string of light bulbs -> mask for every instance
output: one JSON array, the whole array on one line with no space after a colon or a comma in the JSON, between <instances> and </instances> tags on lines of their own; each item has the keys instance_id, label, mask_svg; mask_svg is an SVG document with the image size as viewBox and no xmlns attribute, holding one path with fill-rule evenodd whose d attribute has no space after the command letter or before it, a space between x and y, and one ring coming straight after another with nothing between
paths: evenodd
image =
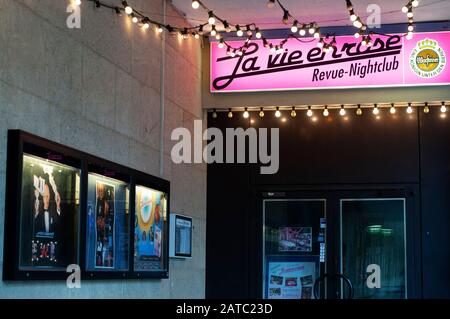
<instances>
[{"instance_id":1,"label":"string of light bulbs","mask_svg":"<svg viewBox=\"0 0 450 319\"><path fill-rule=\"evenodd\" d=\"M351 0L346 0L346 4L349 15L350 20L354 27L358 29L354 35L356 39L361 38L361 45L369 47L373 45L371 36L376 34L382 36L390 36L390 35L382 33L371 31L367 34L368 26L364 23L363 23L361 18L357 15ZM409 0L407 4L402 7L402 12L407 14L408 21L408 25L407 32L402 36L405 36L407 40L411 40L413 37L414 26L413 13L413 8L417 8L419 5L419 0Z\"/></svg>"},{"instance_id":2,"label":"string of light bulbs","mask_svg":"<svg viewBox=\"0 0 450 319\"><path fill-rule=\"evenodd\" d=\"M247 107L241 108L213 109L208 112L212 112L212 118L217 118L219 113L226 112L227 118L233 118L234 113L242 112L242 117L246 119L250 117L250 113L253 112L258 113L258 117L263 118L265 117L265 111L275 111L274 115L277 119L282 117L283 112L290 112L290 116L293 118L297 117L297 112L305 112L307 117L311 118L318 113L326 117L330 116L330 112L334 110L338 111L339 115L343 117L347 115L349 111L354 111L357 116L363 115L364 111L370 111L374 116L379 116L384 108L392 115L398 114L402 109L406 114L410 114L414 113L414 108L420 108L426 114L430 114L432 108L439 108L440 117L446 117L449 105L449 101L443 101L441 102L428 102L414 103L410 102L406 103L382 103L360 104L318 105L277 106L275 107Z\"/></svg>"},{"instance_id":3,"label":"string of light bulbs","mask_svg":"<svg viewBox=\"0 0 450 319\"><path fill-rule=\"evenodd\" d=\"M195 9L202 8L208 13L208 20L204 23L189 27L180 27L162 23L152 19L145 15L139 10L133 7L126 1L121 1L121 6L114 6L99 0L86 0L94 3L96 8L104 7L114 11L119 16L124 13L131 18L132 22L144 29L148 29L153 25L158 33L166 31L173 35L178 34L182 38L186 39L192 36L198 39L201 36L206 35L205 27L210 26L209 35L219 40L219 47L226 46L228 55L234 56L243 54L248 47L254 35L256 39L261 39L265 47L273 53L279 54L283 52L283 47L289 38L293 38L293 35L289 35L277 44L270 43L262 34L260 28L254 23L249 23L242 27L238 24L231 24L217 15L201 1L196 0L192 0L192 7ZM225 32L228 33L234 29L238 37L247 36L246 40L242 46L235 48L226 42L217 27L217 22L221 23ZM315 21L302 25L300 34L306 35L307 31L317 39L322 38L319 32L320 28ZM296 25L298 22L278 0L268 2L278 3L283 12L283 22L288 23L290 19L294 19ZM69 0L73 5L80 6L83 2L80 0ZM335 39L328 44L324 40L320 41L322 45L328 46L336 43ZM299 41L304 42L296 37Z\"/></svg>"},{"instance_id":4,"label":"string of light bulbs","mask_svg":"<svg viewBox=\"0 0 450 319\"><path fill-rule=\"evenodd\" d=\"M413 8L417 8L419 5L419 0L410 0L402 9L402 13L406 13L408 20L408 28L407 39L412 39L413 37L414 25L414 21L413 16L414 18Z\"/></svg>"},{"instance_id":5,"label":"string of light bulbs","mask_svg":"<svg viewBox=\"0 0 450 319\"><path fill-rule=\"evenodd\" d=\"M277 6L283 11L282 23L291 25L290 29L291 33L277 44L270 42L267 38L263 36L261 29L254 23L250 23L243 25L235 24L231 24L217 15L200 0L192 0L192 8L197 9L202 8L207 12L208 16L207 22L189 27L180 27L162 23L151 19L140 11L134 8L126 1L121 1L121 6L114 6L103 2L99 0L86 0L94 3L96 8L104 7L115 11L118 16L124 13L131 18L132 22L139 25L142 29L148 29L153 25L158 34L167 31L173 35L178 34L181 38L186 39L192 36L197 39L204 35L208 34L217 39L219 48L226 48L227 55L233 57L237 55L243 56L254 36L257 40L262 40L265 48L269 49L272 54L281 54L284 50L284 46L288 40L293 38L303 43L307 43L317 40L317 46L326 53L337 46L336 37L332 34L321 35L320 31L320 27L317 22L302 22L291 14L289 10L282 4L280 0L267 0L267 7L271 9ZM362 46L372 46L371 35L376 34L385 36L389 35L374 32L364 35L367 30L367 25L363 23L361 18L356 13L351 0L346 0L347 10L349 11L350 19L353 24L358 30L355 34L356 39L362 36ZM413 35L413 8L419 7L419 0L410 0L401 10L407 14L408 22L408 31L405 35L407 39L411 39ZM234 31L238 37L247 37L242 46L238 47L234 47L229 44L218 29L218 22L223 25L223 30L227 33ZM70 0L74 5L79 6L83 2L80 0ZM302 38L312 36L312 40L306 41ZM210 31L203 30L209 25Z\"/></svg>"},{"instance_id":6,"label":"string of light bulbs","mask_svg":"<svg viewBox=\"0 0 450 319\"><path fill-rule=\"evenodd\" d=\"M192 0L192 8L197 9L202 8L208 12L208 22L211 26L211 30L210 35L216 38L219 42L218 47L222 48L226 47L227 55L233 57L237 55L240 56L246 51L254 35L256 39L263 41L263 45L273 53L279 54L283 52L283 47L290 38L299 38L294 35L300 28L300 35L304 36L308 33L314 36L315 39L321 39L320 28L316 22L301 23L293 16L289 12L283 4L278 0L269 0L267 3L267 7L271 9L277 4L283 12L282 23L289 24L292 20L291 32L294 34L291 34L286 37L277 44L272 43L265 37L263 35L260 28L254 23L249 23L242 26L238 24L234 25L230 25L226 20L220 18L201 1L197 0ZM237 36L240 37L246 36L247 38L242 46L236 48L228 43L216 28L216 19L221 22L226 33L232 32L232 28L233 26ZM325 39L320 41L322 47L327 47L336 43L335 39L327 44ZM325 37L328 39L329 35Z\"/></svg>"}]
</instances>

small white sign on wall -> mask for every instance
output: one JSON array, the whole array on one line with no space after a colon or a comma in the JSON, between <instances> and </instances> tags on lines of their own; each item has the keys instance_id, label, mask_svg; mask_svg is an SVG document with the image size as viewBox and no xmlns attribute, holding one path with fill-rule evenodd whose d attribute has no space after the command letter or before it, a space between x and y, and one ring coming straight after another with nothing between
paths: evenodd
<instances>
[{"instance_id":1,"label":"small white sign on wall","mask_svg":"<svg viewBox=\"0 0 450 319\"><path fill-rule=\"evenodd\" d=\"M173 213L170 214L169 249L169 256L173 258L192 258L192 234L193 226L192 217L185 216Z\"/></svg>"}]
</instances>

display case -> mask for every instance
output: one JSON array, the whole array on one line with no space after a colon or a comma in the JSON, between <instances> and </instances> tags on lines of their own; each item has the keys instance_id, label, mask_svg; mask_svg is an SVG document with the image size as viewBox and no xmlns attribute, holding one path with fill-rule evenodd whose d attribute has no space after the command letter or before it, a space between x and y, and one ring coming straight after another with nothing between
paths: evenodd
<instances>
[{"instance_id":1,"label":"display case","mask_svg":"<svg viewBox=\"0 0 450 319\"><path fill-rule=\"evenodd\" d=\"M168 214L167 216L169 195L168 191L164 189L163 184L158 188L150 187L150 185L142 180L138 180L135 189L135 210L134 233L134 256L133 261L134 267L134 271L145 276L157 276L168 277Z\"/></svg>"},{"instance_id":2,"label":"display case","mask_svg":"<svg viewBox=\"0 0 450 319\"><path fill-rule=\"evenodd\" d=\"M65 265L77 263L78 257L76 253L78 232L78 220L80 204L79 198L80 184L80 169L75 167L62 164L64 156L59 156L58 160L51 160L24 152L21 158L22 162L20 208L19 259L19 269L24 271L37 270L46 270L50 271L65 270Z\"/></svg>"},{"instance_id":3,"label":"display case","mask_svg":"<svg viewBox=\"0 0 450 319\"><path fill-rule=\"evenodd\" d=\"M130 185L129 176L123 176L117 172L112 172L106 173L114 178L95 173L90 169L88 175L86 229L86 269L89 271L129 271L130 237L130 212L129 205Z\"/></svg>"},{"instance_id":4,"label":"display case","mask_svg":"<svg viewBox=\"0 0 450 319\"><path fill-rule=\"evenodd\" d=\"M18 130L9 130L8 135L8 145L5 214L5 229L3 275L3 280L54 279L66 279L68 275L66 270L69 265L80 265L82 279L135 278L168 278L168 217L170 186L168 181L117 164Z\"/></svg>"},{"instance_id":5,"label":"display case","mask_svg":"<svg viewBox=\"0 0 450 319\"><path fill-rule=\"evenodd\" d=\"M175 258L192 258L192 241L193 221L192 217L184 216L173 212L170 216L170 234L169 239L170 257Z\"/></svg>"}]
</instances>

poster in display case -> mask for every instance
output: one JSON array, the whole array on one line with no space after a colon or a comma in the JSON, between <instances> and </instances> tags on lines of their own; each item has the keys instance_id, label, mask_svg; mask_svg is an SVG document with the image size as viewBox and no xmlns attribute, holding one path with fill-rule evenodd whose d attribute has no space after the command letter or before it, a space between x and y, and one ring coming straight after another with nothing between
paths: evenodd
<instances>
[{"instance_id":1,"label":"poster in display case","mask_svg":"<svg viewBox=\"0 0 450 319\"><path fill-rule=\"evenodd\" d=\"M89 173L88 178L87 220L87 243L86 241L87 270L92 271L112 271L116 270L125 271L129 269L129 247L130 225L129 202L129 184L114 178L106 177L99 174Z\"/></svg>"},{"instance_id":2,"label":"poster in display case","mask_svg":"<svg viewBox=\"0 0 450 319\"><path fill-rule=\"evenodd\" d=\"M29 270L45 269L52 270L61 268L65 269L66 265L76 261L76 256L73 252L77 235L77 221L79 206L80 169L61 164L55 161L24 153L22 161L22 183L20 218L21 231L20 236L20 269Z\"/></svg>"},{"instance_id":3,"label":"poster in display case","mask_svg":"<svg viewBox=\"0 0 450 319\"><path fill-rule=\"evenodd\" d=\"M19 130L9 130L8 138L7 174L5 204L5 231L3 261L3 280L66 280L68 266L79 265L83 280L108 279L147 279L168 277L168 226L167 213L169 206L170 182L82 152Z\"/></svg>"},{"instance_id":4,"label":"poster in display case","mask_svg":"<svg viewBox=\"0 0 450 319\"><path fill-rule=\"evenodd\" d=\"M134 243L134 267L135 271L161 271L165 269L165 265L164 258L167 254L166 240L163 239L167 236L167 194L144 186L136 185L136 205Z\"/></svg>"}]
</instances>

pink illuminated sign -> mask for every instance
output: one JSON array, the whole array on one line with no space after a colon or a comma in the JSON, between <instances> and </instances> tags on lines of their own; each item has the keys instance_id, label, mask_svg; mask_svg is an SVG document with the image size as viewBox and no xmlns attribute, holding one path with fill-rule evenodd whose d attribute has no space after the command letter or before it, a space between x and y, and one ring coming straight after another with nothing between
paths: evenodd
<instances>
[{"instance_id":1,"label":"pink illuminated sign","mask_svg":"<svg viewBox=\"0 0 450 319\"><path fill-rule=\"evenodd\" d=\"M228 57L224 48L219 48L217 43L211 43L211 63L210 86L211 92L265 91L276 90L289 90L335 88L446 85L450 83L450 67L446 60L446 53L450 52L450 32L416 33L411 41L400 35L378 36L373 36L373 46L365 47L360 44L361 41L351 36L345 36L337 37L337 48L326 53L317 47L316 40L305 44L291 38L285 45L283 53L273 54L267 49L263 47L262 41L252 41L243 56ZM228 42L232 47L240 47L244 43L239 41ZM279 43L274 39L273 43Z\"/></svg>"}]
</instances>

